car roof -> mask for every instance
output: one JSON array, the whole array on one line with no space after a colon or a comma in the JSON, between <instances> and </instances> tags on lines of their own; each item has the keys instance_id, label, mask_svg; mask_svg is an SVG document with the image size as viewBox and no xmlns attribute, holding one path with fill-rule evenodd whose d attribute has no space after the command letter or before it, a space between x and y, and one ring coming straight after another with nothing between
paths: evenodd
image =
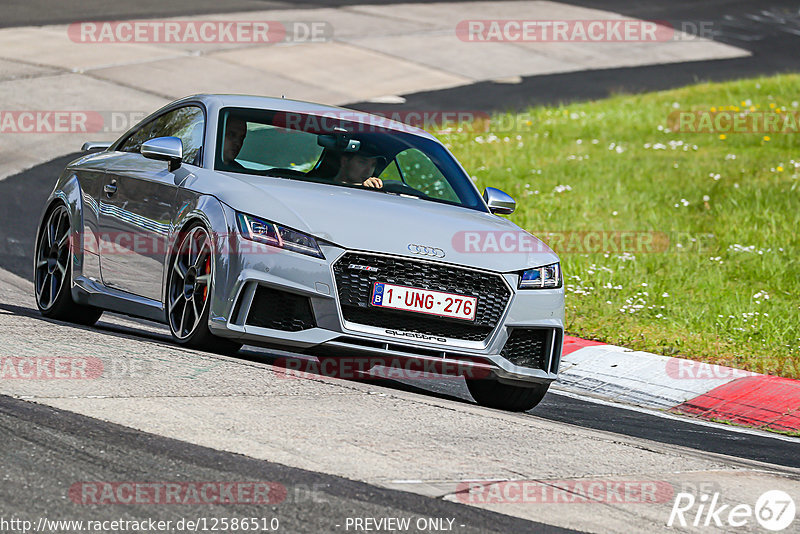
<instances>
[{"instance_id":1,"label":"car roof","mask_svg":"<svg viewBox=\"0 0 800 534\"><path fill-rule=\"evenodd\" d=\"M422 129L378 115L341 107L290 99L251 95L229 94L197 94L177 100L167 106L171 107L185 102L200 101L210 108L236 107L299 113L314 115L332 115L351 122L374 126L379 126L384 129L407 133L435 140L434 136Z\"/></svg>"}]
</instances>

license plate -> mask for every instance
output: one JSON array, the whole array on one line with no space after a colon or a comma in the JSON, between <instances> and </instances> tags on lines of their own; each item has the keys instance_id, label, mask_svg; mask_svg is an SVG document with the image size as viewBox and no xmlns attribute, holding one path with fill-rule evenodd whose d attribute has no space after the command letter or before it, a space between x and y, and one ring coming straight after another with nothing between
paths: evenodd
<instances>
[{"instance_id":1,"label":"license plate","mask_svg":"<svg viewBox=\"0 0 800 534\"><path fill-rule=\"evenodd\" d=\"M469 320L474 320L477 306L477 298L468 296L397 285L379 282L375 282L370 303L375 306L435 315L445 317Z\"/></svg>"}]
</instances>

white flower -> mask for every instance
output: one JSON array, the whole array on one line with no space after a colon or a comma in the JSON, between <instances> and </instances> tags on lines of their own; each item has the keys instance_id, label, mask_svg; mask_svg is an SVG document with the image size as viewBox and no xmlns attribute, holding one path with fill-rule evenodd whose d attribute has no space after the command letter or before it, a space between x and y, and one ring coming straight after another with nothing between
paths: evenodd
<instances>
[{"instance_id":1,"label":"white flower","mask_svg":"<svg viewBox=\"0 0 800 534\"><path fill-rule=\"evenodd\" d=\"M577 139L576 142L576 144L580 145L583 142L582 139Z\"/></svg>"},{"instance_id":2,"label":"white flower","mask_svg":"<svg viewBox=\"0 0 800 534\"><path fill-rule=\"evenodd\" d=\"M559 185L554 188L554 192L557 193L561 193L565 191L570 191L572 190L571 186L567 185Z\"/></svg>"},{"instance_id":3,"label":"white flower","mask_svg":"<svg viewBox=\"0 0 800 534\"><path fill-rule=\"evenodd\" d=\"M669 293L665 292L662 294L662 298L668 298L670 296Z\"/></svg>"},{"instance_id":4,"label":"white flower","mask_svg":"<svg viewBox=\"0 0 800 534\"><path fill-rule=\"evenodd\" d=\"M706 202L708 202L710 200L710 196L708 195L704 195L703 197L703 201Z\"/></svg>"}]
</instances>

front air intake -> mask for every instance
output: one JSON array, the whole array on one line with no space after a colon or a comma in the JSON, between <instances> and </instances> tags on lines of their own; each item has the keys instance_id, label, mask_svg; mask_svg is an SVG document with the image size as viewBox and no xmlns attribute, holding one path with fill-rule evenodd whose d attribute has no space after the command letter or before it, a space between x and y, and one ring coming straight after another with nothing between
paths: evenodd
<instances>
[{"instance_id":1,"label":"front air intake","mask_svg":"<svg viewBox=\"0 0 800 534\"><path fill-rule=\"evenodd\" d=\"M517 366L548 371L552 340L552 336L556 335L555 329L544 328L514 328L501 352L501 356Z\"/></svg>"},{"instance_id":2,"label":"front air intake","mask_svg":"<svg viewBox=\"0 0 800 534\"><path fill-rule=\"evenodd\" d=\"M310 299L303 296L259 285L256 290L246 321L246 325L294 332L309 329L316 326L312 310Z\"/></svg>"}]
</instances>

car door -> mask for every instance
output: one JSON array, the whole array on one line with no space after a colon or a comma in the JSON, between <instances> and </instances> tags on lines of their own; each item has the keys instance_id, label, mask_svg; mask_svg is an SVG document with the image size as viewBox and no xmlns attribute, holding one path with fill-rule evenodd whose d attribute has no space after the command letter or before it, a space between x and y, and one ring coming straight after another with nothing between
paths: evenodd
<instances>
[{"instance_id":1,"label":"car door","mask_svg":"<svg viewBox=\"0 0 800 534\"><path fill-rule=\"evenodd\" d=\"M167 260L167 248L170 225L175 213L174 204L178 186L191 173L192 167L200 162L205 120L203 109L196 105L187 105L167 112L144 125L128 137L117 149L118 156L106 176L99 203L100 260L103 283L109 287L158 301L162 300L162 279L164 266ZM184 158L181 166L172 173L168 168L167 162L145 158L140 152L142 143L150 139L167 136L179 137L182 141Z\"/></svg>"}]
</instances>

